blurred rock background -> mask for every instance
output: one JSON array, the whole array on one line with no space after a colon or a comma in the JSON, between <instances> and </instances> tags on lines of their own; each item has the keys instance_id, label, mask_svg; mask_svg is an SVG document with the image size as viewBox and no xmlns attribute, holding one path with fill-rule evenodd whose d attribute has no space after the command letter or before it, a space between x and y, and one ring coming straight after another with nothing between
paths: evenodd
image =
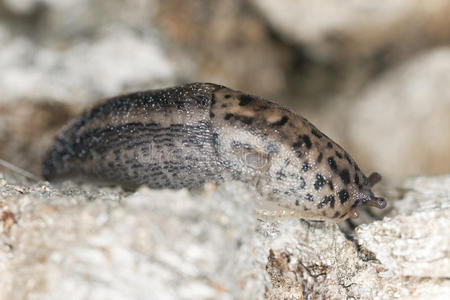
<instances>
[{"instance_id":1,"label":"blurred rock background","mask_svg":"<svg viewBox=\"0 0 450 300\"><path fill-rule=\"evenodd\" d=\"M150 191L144 188L136 193L95 186L81 186L68 182L61 186L26 182L0 166L0 299L142 299L154 292L162 299L297 299L305 296L338 299L403 299L420 298L447 299L450 293L449 270L449 176L404 180L408 176L450 174L450 4L449 0L347 1L264 0L220 1L194 0L0 0L0 158L39 175L44 156L54 136L68 120L101 99L132 91L157 88L198 81L214 82L280 102L302 114L350 152L365 172L378 171L384 176L383 184L396 188L377 187L389 195L389 208L377 213L386 217L381 221L355 227L360 224L317 224L298 220L270 223L255 220L251 206L257 196L240 185L210 188L204 194L190 194L185 191ZM361 223L369 223L375 217L361 216Z\"/></svg>"},{"instance_id":2,"label":"blurred rock background","mask_svg":"<svg viewBox=\"0 0 450 300\"><path fill-rule=\"evenodd\" d=\"M277 101L289 106L310 120L350 152L366 172L378 170L389 184L408 176L449 173L450 167L450 2L446 0L420 1L347 1L261 0L231 1L181 0L0 0L0 157L35 173L40 173L39 166L53 136L67 120L99 99L131 91L156 88L197 81L215 82Z\"/></svg>"}]
</instances>

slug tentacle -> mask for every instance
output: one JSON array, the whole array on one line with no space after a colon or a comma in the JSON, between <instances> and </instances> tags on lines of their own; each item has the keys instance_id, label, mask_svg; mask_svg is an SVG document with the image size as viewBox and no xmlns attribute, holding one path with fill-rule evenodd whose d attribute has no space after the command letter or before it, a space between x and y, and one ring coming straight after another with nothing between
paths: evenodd
<instances>
[{"instance_id":1,"label":"slug tentacle","mask_svg":"<svg viewBox=\"0 0 450 300\"><path fill-rule=\"evenodd\" d=\"M370 188L382 179L378 173L373 173L367 178L347 152L304 118L278 104L219 85L208 83L195 83L177 87L133 93L106 100L82 115L63 130L57 138L43 166L43 175L48 181L74 177L130 185L146 185L152 188L193 189L201 187L207 182L221 183L226 181L237 180L253 186L261 196L256 202L257 210L264 215L293 217L316 220L340 221L358 214L357 208L362 204L382 208L386 206L385 200L374 196Z\"/></svg>"},{"instance_id":2,"label":"slug tentacle","mask_svg":"<svg viewBox=\"0 0 450 300\"><path fill-rule=\"evenodd\" d=\"M375 172L371 174L368 178L369 183L370 187L372 187L376 184L381 181L382 177L379 173Z\"/></svg>"},{"instance_id":3,"label":"slug tentacle","mask_svg":"<svg viewBox=\"0 0 450 300\"><path fill-rule=\"evenodd\" d=\"M387 203L386 202L384 198L378 197L373 197L367 201L362 201L362 204L365 205L378 208L380 209L384 209L385 208Z\"/></svg>"}]
</instances>

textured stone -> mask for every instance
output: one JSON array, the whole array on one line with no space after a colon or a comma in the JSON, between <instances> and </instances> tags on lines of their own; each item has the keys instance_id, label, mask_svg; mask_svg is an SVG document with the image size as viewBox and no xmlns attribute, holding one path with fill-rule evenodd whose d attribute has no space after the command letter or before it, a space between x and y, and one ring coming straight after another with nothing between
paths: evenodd
<instances>
[{"instance_id":1,"label":"textured stone","mask_svg":"<svg viewBox=\"0 0 450 300\"><path fill-rule=\"evenodd\" d=\"M217 188L211 184L203 191L196 192L140 189L135 192L125 192L118 188L73 185L69 182L59 185L38 184L30 185L22 182L19 177L0 178L0 299L83 299L87 298L104 299L194 299L203 298L226 299L312 299L320 298L343 299L403 299L420 298L447 299L450 295L449 264L450 242L450 219L449 176L411 179L399 186L398 199L390 199L391 208L384 219L358 226L354 232L343 233L336 224L295 220L281 220L273 222L257 221L253 213L253 203L259 197L241 184L231 183Z\"/></svg>"},{"instance_id":2,"label":"textured stone","mask_svg":"<svg viewBox=\"0 0 450 300\"><path fill-rule=\"evenodd\" d=\"M2 179L0 186L1 221L0 274L0 299L23 299L201 299L231 299L236 298L261 299L264 292L264 260L259 261L254 257L263 257L260 253L262 249L254 235L255 220L252 216L250 201L252 194L247 192L239 185L224 187L217 190L212 186L204 194L195 196L183 191L151 191L144 188L132 194L106 188L64 186L59 189L48 185L36 185L28 187L14 185Z\"/></svg>"},{"instance_id":3,"label":"textured stone","mask_svg":"<svg viewBox=\"0 0 450 300\"><path fill-rule=\"evenodd\" d=\"M404 276L439 278L450 278L450 176L444 176L433 178L427 178L421 177L408 180L399 187L405 191L400 200L393 202L392 216L381 221L358 227L356 233L360 245L374 253L383 265L388 266L385 276L392 276L396 274Z\"/></svg>"}]
</instances>

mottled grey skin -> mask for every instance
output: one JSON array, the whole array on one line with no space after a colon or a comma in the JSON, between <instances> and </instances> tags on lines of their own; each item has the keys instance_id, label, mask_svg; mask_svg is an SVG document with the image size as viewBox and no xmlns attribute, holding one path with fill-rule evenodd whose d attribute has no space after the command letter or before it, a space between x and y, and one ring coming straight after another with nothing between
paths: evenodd
<instances>
[{"instance_id":1,"label":"mottled grey skin","mask_svg":"<svg viewBox=\"0 0 450 300\"><path fill-rule=\"evenodd\" d=\"M218 85L206 83L195 83L179 87L135 93L110 99L87 112L68 126L57 138L43 167L43 175L48 180L76 177L126 185L147 185L152 188L197 188L208 182L220 183L225 181L238 180L254 186L261 196L257 204L260 215L271 217L292 216L306 219L339 221L357 215L357 206L370 205L383 208L386 201L373 195L371 187L382 178L376 173L367 178L348 154L304 118L277 104Z\"/></svg>"}]
</instances>

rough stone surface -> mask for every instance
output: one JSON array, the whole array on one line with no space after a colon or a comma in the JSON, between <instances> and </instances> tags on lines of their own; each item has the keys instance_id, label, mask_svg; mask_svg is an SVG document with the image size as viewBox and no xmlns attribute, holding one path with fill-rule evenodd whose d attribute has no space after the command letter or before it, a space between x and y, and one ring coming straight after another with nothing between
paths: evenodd
<instances>
[{"instance_id":1,"label":"rough stone surface","mask_svg":"<svg viewBox=\"0 0 450 300\"><path fill-rule=\"evenodd\" d=\"M151 191L144 188L132 194L106 188L63 186L59 188L45 184L37 184L29 187L12 184L1 178L0 187L1 226L0 239L0 299L233 299L261 299L264 292L264 270L265 262L261 247L254 235L254 225L256 221L251 214L251 193L245 191L241 185L225 187L215 190L212 186L204 194L195 196L185 191Z\"/></svg>"},{"instance_id":2,"label":"rough stone surface","mask_svg":"<svg viewBox=\"0 0 450 300\"><path fill-rule=\"evenodd\" d=\"M382 264L390 267L384 276L388 277L397 274L403 276L441 278L450 278L450 257L449 253L450 245L450 176L443 176L439 178L429 178L421 177L408 180L400 186L404 193L401 200L393 202L391 217L387 217L382 221L376 222L358 227L356 231L358 241L364 247L375 254Z\"/></svg>"},{"instance_id":3,"label":"rough stone surface","mask_svg":"<svg viewBox=\"0 0 450 300\"><path fill-rule=\"evenodd\" d=\"M204 191L158 191L142 188L135 192L125 192L118 188L100 188L88 185L78 186L69 182L59 185L51 185L43 182L31 185L8 175L0 180L0 299L140 299L144 298L163 299L316 299L421 299L425 298L446 299L450 296L449 264L450 242L450 195L449 190L450 176L410 179L398 187L398 200L391 199L391 209L383 220L358 226L354 232L343 233L336 224L298 220L284 220L271 223L258 220L253 216L253 202L259 198L241 184L233 183L218 187L211 185Z\"/></svg>"}]
</instances>

